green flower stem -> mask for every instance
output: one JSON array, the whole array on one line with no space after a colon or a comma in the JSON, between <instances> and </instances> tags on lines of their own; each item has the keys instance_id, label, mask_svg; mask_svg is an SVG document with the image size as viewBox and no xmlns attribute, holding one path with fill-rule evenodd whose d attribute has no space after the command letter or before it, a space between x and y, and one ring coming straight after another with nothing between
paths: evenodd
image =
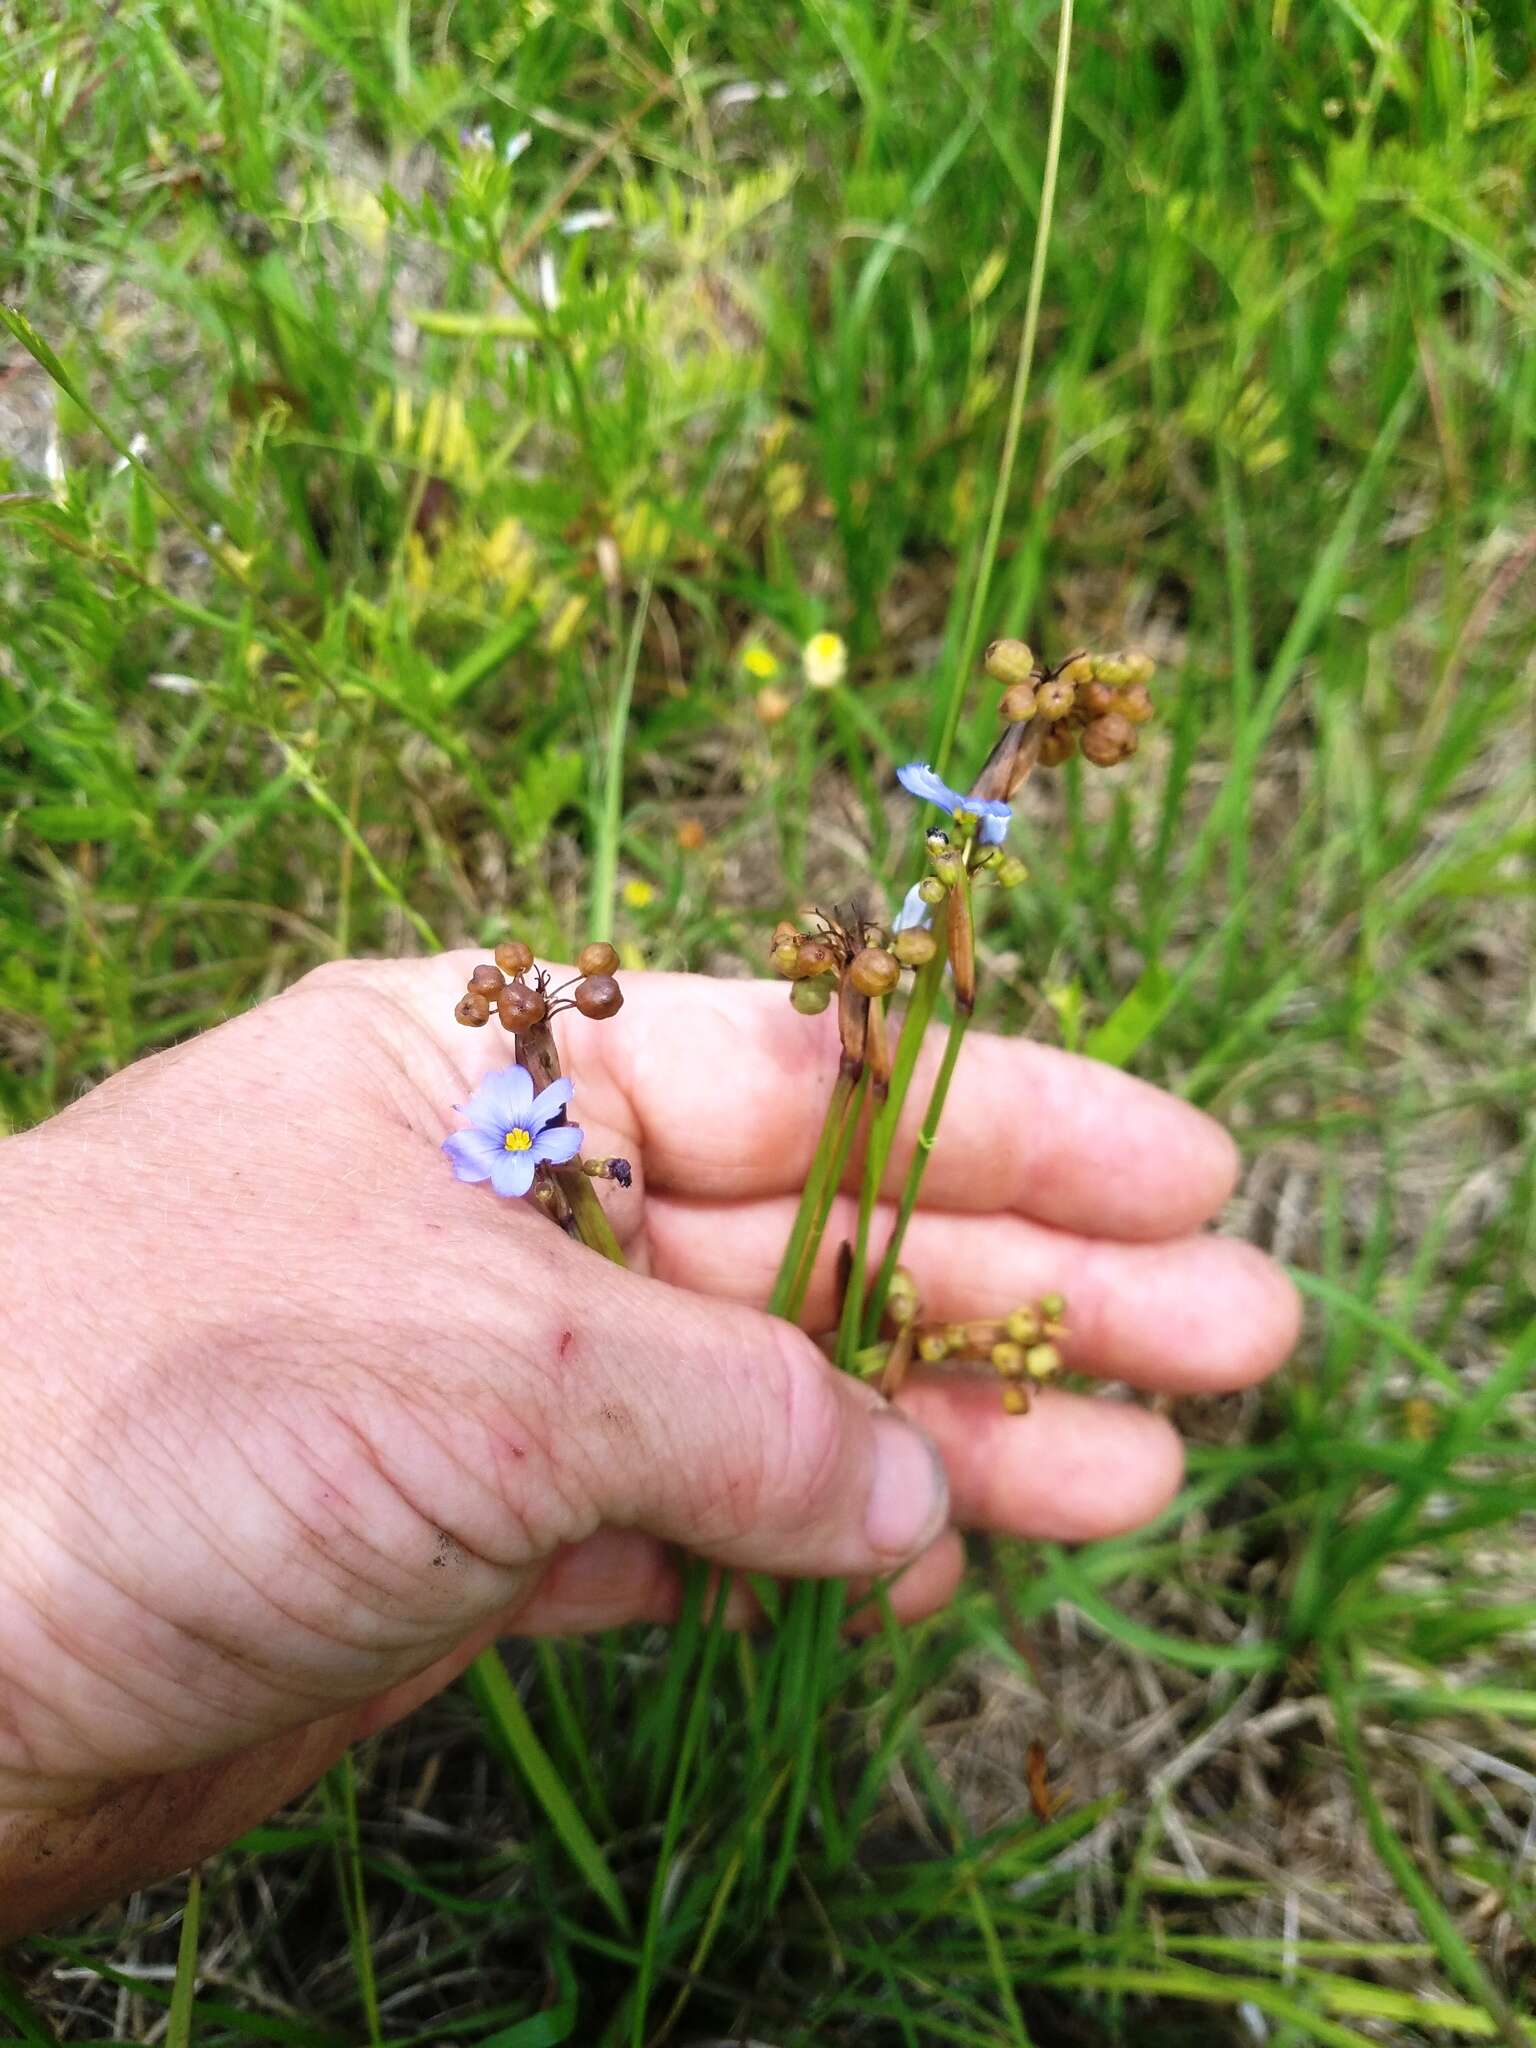
<instances>
[{"instance_id":1,"label":"green flower stem","mask_svg":"<svg viewBox=\"0 0 1536 2048\"><path fill-rule=\"evenodd\" d=\"M929 1155L934 1143L947 1096L970 1017L970 1012L958 1009L952 1021L942 1060L900 1199L895 1224L872 1289L871 1308L882 1307L899 1260L904 1236L914 1210Z\"/></svg>"},{"instance_id":2,"label":"green flower stem","mask_svg":"<svg viewBox=\"0 0 1536 2048\"><path fill-rule=\"evenodd\" d=\"M626 1259L590 1179L577 1164L554 1169L554 1176L571 1209L573 1221L581 1241L617 1265L627 1265Z\"/></svg>"},{"instance_id":3,"label":"green flower stem","mask_svg":"<svg viewBox=\"0 0 1536 2048\"><path fill-rule=\"evenodd\" d=\"M852 1090L810 1217L801 1259L789 1289L783 1314L790 1320L797 1319L805 1298L833 1202L839 1189L859 1126L868 1083L867 1073L861 1073Z\"/></svg>"},{"instance_id":4,"label":"green flower stem","mask_svg":"<svg viewBox=\"0 0 1536 2048\"><path fill-rule=\"evenodd\" d=\"M901 1113L928 1024L934 1012L945 964L941 930L939 951L918 973L907 1005L893 1063L888 1094L872 1122L863 1173L853 1263L845 1295L836 1358L843 1369L854 1369L861 1344L873 1341L884 1304L884 1289L866 1303L865 1288L872 1222Z\"/></svg>"},{"instance_id":5,"label":"green flower stem","mask_svg":"<svg viewBox=\"0 0 1536 2048\"><path fill-rule=\"evenodd\" d=\"M801 1198L767 1306L770 1313L788 1317L792 1312L790 1305L809 1243L812 1257L819 1239L811 1240L812 1228L819 1211L822 1194L837 1150L856 1084L853 1076L841 1070L829 1099L821 1133L803 1187Z\"/></svg>"}]
</instances>

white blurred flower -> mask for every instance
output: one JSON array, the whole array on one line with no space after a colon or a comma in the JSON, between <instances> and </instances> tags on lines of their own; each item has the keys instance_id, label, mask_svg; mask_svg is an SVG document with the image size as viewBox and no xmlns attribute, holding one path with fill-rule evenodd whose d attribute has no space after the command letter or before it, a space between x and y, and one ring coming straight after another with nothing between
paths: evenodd
<instances>
[{"instance_id":1,"label":"white blurred flower","mask_svg":"<svg viewBox=\"0 0 1536 2048\"><path fill-rule=\"evenodd\" d=\"M832 688L844 679L847 668L847 650L843 639L833 632L823 631L813 636L802 649L803 668L807 684L819 689Z\"/></svg>"}]
</instances>

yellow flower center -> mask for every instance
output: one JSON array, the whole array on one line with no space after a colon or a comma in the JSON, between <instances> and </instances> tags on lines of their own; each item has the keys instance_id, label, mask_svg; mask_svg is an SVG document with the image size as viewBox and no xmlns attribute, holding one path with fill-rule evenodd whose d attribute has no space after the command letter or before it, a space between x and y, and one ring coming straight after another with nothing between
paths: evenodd
<instances>
[{"instance_id":1,"label":"yellow flower center","mask_svg":"<svg viewBox=\"0 0 1536 2048\"><path fill-rule=\"evenodd\" d=\"M532 1138L526 1130L519 1128L513 1128L507 1132L504 1142L505 1148L508 1152L517 1152L529 1149L532 1143Z\"/></svg>"}]
</instances>

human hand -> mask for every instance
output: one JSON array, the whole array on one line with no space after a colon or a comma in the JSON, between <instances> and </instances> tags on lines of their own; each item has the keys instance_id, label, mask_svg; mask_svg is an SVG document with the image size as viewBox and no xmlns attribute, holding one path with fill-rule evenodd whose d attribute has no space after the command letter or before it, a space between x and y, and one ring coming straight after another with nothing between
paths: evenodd
<instances>
[{"instance_id":1,"label":"human hand","mask_svg":"<svg viewBox=\"0 0 1536 2048\"><path fill-rule=\"evenodd\" d=\"M625 1011L601 1026L570 1014L557 1027L588 1154L630 1158L635 1185L603 1193L634 1270L625 1273L565 1237L533 1206L455 1183L439 1150L456 1102L511 1050L500 1030L463 1031L450 1016L474 955L332 967L205 1037L129 1069L47 1124L0 1146L0 1367L6 1375L0 1566L0 1935L12 1934L197 1860L308 1785L349 1743L411 1710L501 1633L572 1632L675 1612L681 1550L755 1572L866 1577L906 1565L891 1600L908 1617L943 1603L962 1569L958 1526L1074 1541L1135 1526L1173 1496L1182 1466L1172 1426L1140 1408L1047 1389L1024 1418L1003 1416L995 1382L913 1374L894 1414L866 1387L832 1371L810 1340L761 1312L810 1158L838 1051L831 1020L797 1016L774 985L627 976ZM933 1316L987 1316L1055 1287L1069 1296L1070 1365L1142 1388L1204 1392L1249 1383L1280 1362L1297 1327L1290 1284L1252 1248L1194 1234L1230 1192L1236 1153L1214 1123L1143 1084L1064 1053L975 1035L967 1045L904 1254ZM831 1320L836 1214L806 1310L813 1328Z\"/></svg>"}]
</instances>

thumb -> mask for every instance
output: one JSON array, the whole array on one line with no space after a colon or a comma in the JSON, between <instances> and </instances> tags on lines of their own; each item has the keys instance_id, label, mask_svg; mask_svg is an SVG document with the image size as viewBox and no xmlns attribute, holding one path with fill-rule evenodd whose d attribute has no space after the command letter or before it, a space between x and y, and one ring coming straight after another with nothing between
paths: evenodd
<instances>
[{"instance_id":1,"label":"thumb","mask_svg":"<svg viewBox=\"0 0 1536 2048\"><path fill-rule=\"evenodd\" d=\"M926 1548L947 1520L948 1490L944 1465L930 1438L865 1384L833 1369L808 1337L786 1322L740 1305L710 1300L611 1268L583 1332L596 1404L595 1504L607 1521L639 1528L730 1566L790 1576L830 1576L887 1571Z\"/></svg>"}]
</instances>

